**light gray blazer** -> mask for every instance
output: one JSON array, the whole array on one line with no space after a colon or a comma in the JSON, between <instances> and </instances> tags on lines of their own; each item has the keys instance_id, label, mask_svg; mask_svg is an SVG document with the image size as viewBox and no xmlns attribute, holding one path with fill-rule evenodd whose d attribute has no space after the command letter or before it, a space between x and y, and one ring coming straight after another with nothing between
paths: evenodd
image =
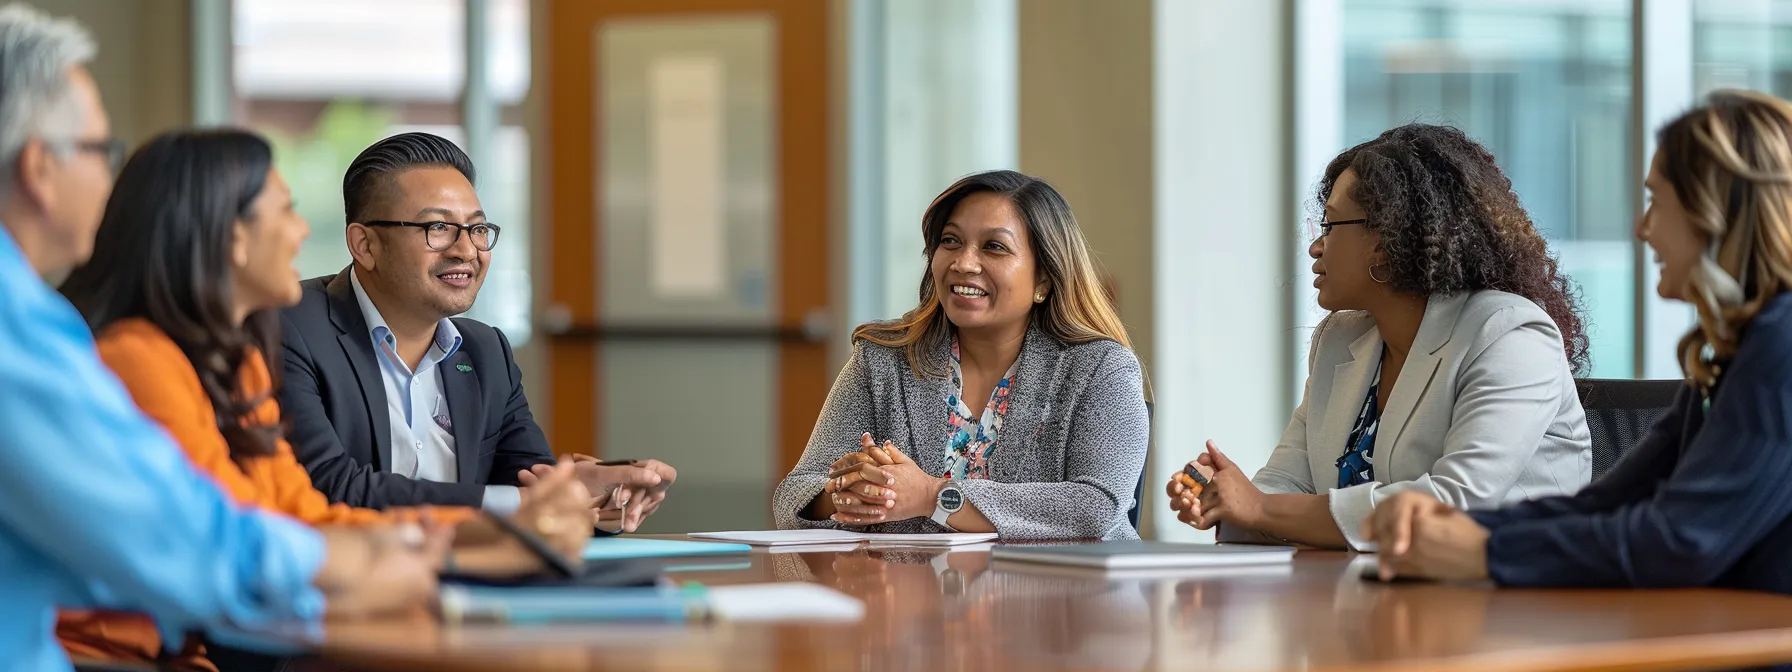
<instances>
[{"instance_id":1,"label":"light gray blazer","mask_svg":"<svg viewBox=\"0 0 1792 672\"><path fill-rule=\"evenodd\" d=\"M1265 467L1252 480L1265 493L1329 493L1331 514L1353 549L1372 550L1362 538L1361 526L1378 502L1404 490L1426 492L1462 510L1485 509L1532 498L1574 493L1590 481L1591 439L1559 330L1545 311L1526 298L1497 290L1431 297L1412 348L1381 417L1372 457L1376 482L1336 490L1337 466L1380 361L1383 342L1375 322L1366 312L1338 312L1322 320L1312 339L1306 393Z\"/></svg>"},{"instance_id":2,"label":"light gray blazer","mask_svg":"<svg viewBox=\"0 0 1792 672\"><path fill-rule=\"evenodd\" d=\"M1149 432L1139 361L1129 349L1110 340L1067 345L1033 327L1026 334L1003 428L989 454L990 479L958 481L968 500L993 523L1002 539L1138 538L1127 517L1146 456ZM838 527L834 522L806 520L800 514L823 489L830 464L845 454L859 450L861 433L870 432L877 441L893 441L928 474L944 473L949 395L954 392L948 377L918 379L900 350L860 341L832 388L800 461L776 488L772 504L779 529ZM869 526L872 532L945 532L926 517ZM932 356L949 370L949 351L943 349Z\"/></svg>"}]
</instances>

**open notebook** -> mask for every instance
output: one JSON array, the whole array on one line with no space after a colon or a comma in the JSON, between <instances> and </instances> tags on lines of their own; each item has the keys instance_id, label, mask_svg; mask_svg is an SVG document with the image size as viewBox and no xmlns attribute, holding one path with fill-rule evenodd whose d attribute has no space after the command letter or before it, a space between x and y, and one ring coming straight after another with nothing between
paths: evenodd
<instances>
[{"instance_id":1,"label":"open notebook","mask_svg":"<svg viewBox=\"0 0 1792 672\"><path fill-rule=\"evenodd\" d=\"M994 541L998 535L993 533L882 534L824 529L801 530L743 531L692 533L688 537L726 541L761 547L775 547L807 545L868 543L881 546L914 546L945 547Z\"/></svg>"}]
</instances>

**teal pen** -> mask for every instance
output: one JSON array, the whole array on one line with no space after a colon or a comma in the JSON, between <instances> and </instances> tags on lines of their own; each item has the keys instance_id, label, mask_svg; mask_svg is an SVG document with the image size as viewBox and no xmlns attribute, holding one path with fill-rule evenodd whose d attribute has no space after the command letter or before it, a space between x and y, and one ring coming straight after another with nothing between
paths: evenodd
<instances>
[{"instance_id":1,"label":"teal pen","mask_svg":"<svg viewBox=\"0 0 1792 672\"><path fill-rule=\"evenodd\" d=\"M521 625L530 625L571 622L633 622L680 623L708 618L706 590L694 584L685 588L612 588L444 586L441 591L441 603L444 620L450 622L499 622Z\"/></svg>"}]
</instances>

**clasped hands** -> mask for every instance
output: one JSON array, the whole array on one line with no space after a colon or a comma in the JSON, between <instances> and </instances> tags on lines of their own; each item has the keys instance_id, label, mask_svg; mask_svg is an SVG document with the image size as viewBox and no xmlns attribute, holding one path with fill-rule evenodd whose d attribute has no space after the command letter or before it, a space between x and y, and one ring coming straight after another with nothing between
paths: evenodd
<instances>
[{"instance_id":1,"label":"clasped hands","mask_svg":"<svg viewBox=\"0 0 1792 672\"><path fill-rule=\"evenodd\" d=\"M829 519L847 525L867 525L927 516L933 511L944 480L925 473L893 443L887 441L879 446L868 433L862 435L860 450L843 456L831 465L824 494L834 511Z\"/></svg>"}]
</instances>

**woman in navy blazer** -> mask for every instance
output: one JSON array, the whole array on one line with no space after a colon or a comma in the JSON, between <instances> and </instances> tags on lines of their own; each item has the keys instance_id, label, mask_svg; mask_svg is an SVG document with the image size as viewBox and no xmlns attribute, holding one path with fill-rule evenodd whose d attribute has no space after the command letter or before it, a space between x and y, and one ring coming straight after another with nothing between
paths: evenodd
<instances>
[{"instance_id":1,"label":"woman in navy blazer","mask_svg":"<svg viewBox=\"0 0 1792 672\"><path fill-rule=\"evenodd\" d=\"M1424 495L1406 492L1379 507L1365 531L1379 541L1383 578L1489 579L1508 586L1670 587L1713 586L1792 593L1792 293L1792 104L1758 92L1714 92L1705 104L1663 127L1645 185L1654 199L1637 224L1636 235L1653 249L1661 266L1659 295L1695 305L1699 322L1678 346L1686 383L1669 414L1606 475L1575 496L1539 499L1496 510L1460 513Z\"/></svg>"}]
</instances>

